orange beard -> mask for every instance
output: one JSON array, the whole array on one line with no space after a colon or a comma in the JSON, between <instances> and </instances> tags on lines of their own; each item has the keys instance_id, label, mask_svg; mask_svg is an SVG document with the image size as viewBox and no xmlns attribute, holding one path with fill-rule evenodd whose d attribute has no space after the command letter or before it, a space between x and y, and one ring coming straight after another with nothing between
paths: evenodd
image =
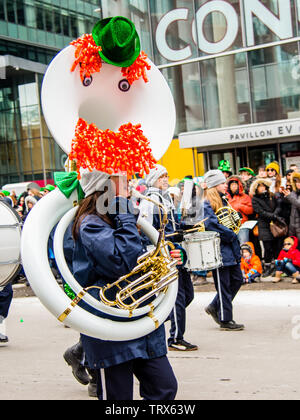
<instances>
[{"instance_id":1,"label":"orange beard","mask_svg":"<svg viewBox=\"0 0 300 420\"><path fill-rule=\"evenodd\" d=\"M95 124L88 124L84 119L80 118L77 124L71 150L69 157L70 160L76 160L78 176L80 180L80 168L92 170L96 170L110 174L116 174L122 172L126 172L128 177L138 174L142 177L144 173L148 174L150 170L157 163L153 156L148 139L143 134L140 124L135 126L130 123L122 125L117 133L110 130L103 131L97 128Z\"/></svg>"}]
</instances>

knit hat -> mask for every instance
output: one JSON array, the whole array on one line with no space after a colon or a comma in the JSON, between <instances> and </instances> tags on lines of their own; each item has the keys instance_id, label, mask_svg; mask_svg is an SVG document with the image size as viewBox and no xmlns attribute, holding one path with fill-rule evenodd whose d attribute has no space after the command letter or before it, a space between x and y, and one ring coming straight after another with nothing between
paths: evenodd
<instances>
[{"instance_id":1,"label":"knit hat","mask_svg":"<svg viewBox=\"0 0 300 420\"><path fill-rule=\"evenodd\" d=\"M153 187L156 181L163 175L168 173L167 169L161 165L157 164L156 164L154 168L150 170L150 172L146 178L146 185L149 187Z\"/></svg>"},{"instance_id":2,"label":"knit hat","mask_svg":"<svg viewBox=\"0 0 300 420\"><path fill-rule=\"evenodd\" d=\"M278 163L279 162L274 161L272 162L266 167L266 172L269 169L274 169L278 175L280 172L280 167Z\"/></svg>"},{"instance_id":3,"label":"knit hat","mask_svg":"<svg viewBox=\"0 0 300 420\"><path fill-rule=\"evenodd\" d=\"M226 183L226 179L225 176L222 171L218 170L209 170L204 176L203 182L206 184L207 189L209 189L217 186L221 184Z\"/></svg>"},{"instance_id":4,"label":"knit hat","mask_svg":"<svg viewBox=\"0 0 300 420\"><path fill-rule=\"evenodd\" d=\"M94 169L91 173L88 169L83 169L79 172L81 172L81 178L80 182L82 189L85 193L85 197L87 197L98 191L103 191L103 189L110 176L109 174L95 170Z\"/></svg>"}]
</instances>

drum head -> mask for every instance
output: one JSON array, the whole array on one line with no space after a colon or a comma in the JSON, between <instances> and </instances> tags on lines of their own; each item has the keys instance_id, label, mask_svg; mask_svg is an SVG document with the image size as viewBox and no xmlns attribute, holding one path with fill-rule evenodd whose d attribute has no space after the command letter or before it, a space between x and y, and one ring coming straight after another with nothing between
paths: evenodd
<instances>
[{"instance_id":1,"label":"drum head","mask_svg":"<svg viewBox=\"0 0 300 420\"><path fill-rule=\"evenodd\" d=\"M0 287L3 287L14 280L21 268L20 252L21 236L21 219L16 211L4 201L0 200Z\"/></svg>"}]
</instances>

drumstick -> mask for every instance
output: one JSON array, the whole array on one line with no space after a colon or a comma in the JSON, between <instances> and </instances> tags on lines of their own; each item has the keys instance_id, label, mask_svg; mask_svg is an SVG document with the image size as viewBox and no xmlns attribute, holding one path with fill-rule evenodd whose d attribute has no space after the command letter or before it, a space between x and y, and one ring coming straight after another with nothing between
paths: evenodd
<instances>
[{"instance_id":1,"label":"drumstick","mask_svg":"<svg viewBox=\"0 0 300 420\"><path fill-rule=\"evenodd\" d=\"M204 223L204 222L209 219L207 218L197 223L195 226L199 225L199 227L184 231L185 232L176 232L172 234L169 234L164 237L168 238L174 236L176 236L182 234L184 235L190 233L200 231L198 230L202 227L200 227L200 224Z\"/></svg>"}]
</instances>

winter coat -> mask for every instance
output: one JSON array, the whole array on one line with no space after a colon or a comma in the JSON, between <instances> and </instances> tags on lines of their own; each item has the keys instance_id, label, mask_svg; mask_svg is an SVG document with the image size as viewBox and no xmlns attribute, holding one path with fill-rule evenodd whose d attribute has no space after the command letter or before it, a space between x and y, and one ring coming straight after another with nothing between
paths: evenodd
<instances>
[{"instance_id":1,"label":"winter coat","mask_svg":"<svg viewBox=\"0 0 300 420\"><path fill-rule=\"evenodd\" d=\"M290 259L294 265L300 267L300 251L297 249L298 245L298 240L296 237L292 236L290 237L293 238L294 242L294 245L287 251L286 252L283 248L281 251L277 259L279 260L283 260L286 258Z\"/></svg>"},{"instance_id":2,"label":"winter coat","mask_svg":"<svg viewBox=\"0 0 300 420\"><path fill-rule=\"evenodd\" d=\"M300 191L297 190L296 185L294 179L295 177L300 178L300 174L294 173L293 172L292 179L292 183L293 191L286 197L286 201L291 204L291 210L289 228L290 226L290 233L297 236L299 240L300 238Z\"/></svg>"},{"instance_id":3,"label":"winter coat","mask_svg":"<svg viewBox=\"0 0 300 420\"><path fill-rule=\"evenodd\" d=\"M75 243L74 248L72 266L74 276L82 287L97 286L102 287L115 281L120 277L128 273L135 267L138 257L145 252L136 225L135 215L129 214L120 214L114 217L113 226L108 224L96 215L89 215L84 218L80 226L78 239ZM137 358L150 359L166 355L167 351L164 324L149 335L134 340L122 342L113 342L96 339L82 334L81 337L87 363L90 368L97 369L118 365ZM100 315L98 311L82 302L80 305L94 314ZM99 290L93 288L89 293L98 300ZM101 314L102 318L112 318L106 314ZM121 322L125 319L116 319Z\"/></svg>"},{"instance_id":4,"label":"winter coat","mask_svg":"<svg viewBox=\"0 0 300 420\"><path fill-rule=\"evenodd\" d=\"M262 274L262 264L260 258L255 254L255 250L254 246L250 241L245 244L251 255L250 260L246 260L242 255L241 262L241 269L244 273L246 276L257 273Z\"/></svg>"},{"instance_id":5,"label":"winter coat","mask_svg":"<svg viewBox=\"0 0 300 420\"><path fill-rule=\"evenodd\" d=\"M250 194L252 197L252 203L253 209L256 214L257 219L258 223L259 236L259 240L264 241L273 241L274 239L270 229L270 223L279 219L281 211L281 208L278 203L274 196L269 193L270 181L266 179L258 179L251 185ZM267 192L263 194L258 194L256 193L258 185L262 183L267 186Z\"/></svg>"},{"instance_id":6,"label":"winter coat","mask_svg":"<svg viewBox=\"0 0 300 420\"><path fill-rule=\"evenodd\" d=\"M221 245L221 253L224 267L229 266L233 266L240 263L241 259L240 249L240 245L236 234L230 229L226 227L219 223L218 219L211 206L209 201L204 201L204 218L208 218L205 222L205 227L207 231L212 231L220 233ZM224 206L228 205L224 201Z\"/></svg>"},{"instance_id":7,"label":"winter coat","mask_svg":"<svg viewBox=\"0 0 300 420\"><path fill-rule=\"evenodd\" d=\"M228 201L232 208L239 212L242 217L242 224L247 221L249 216L253 213L252 201L249 195L244 193L244 189L242 181L240 177L236 176L230 176L227 181L228 185L227 196ZM234 181L238 182L239 188L236 194L233 195L230 191L230 183Z\"/></svg>"}]
</instances>

